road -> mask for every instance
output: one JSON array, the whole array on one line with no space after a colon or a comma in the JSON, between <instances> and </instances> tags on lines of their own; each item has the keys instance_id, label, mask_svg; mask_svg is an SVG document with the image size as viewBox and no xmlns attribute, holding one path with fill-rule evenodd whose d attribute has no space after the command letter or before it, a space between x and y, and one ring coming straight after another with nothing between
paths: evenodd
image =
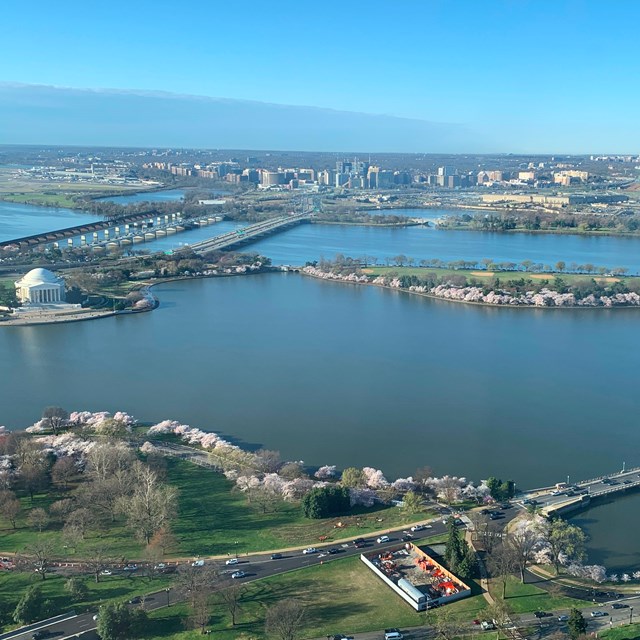
<instances>
[{"instance_id":1,"label":"road","mask_svg":"<svg viewBox=\"0 0 640 640\"><path fill-rule=\"evenodd\" d=\"M353 542L333 545L317 545L318 553L304 555L301 551L285 552L280 559L272 560L270 554L260 554L239 557L236 565L226 566L224 560L206 560L205 564L215 566L226 577L222 579L231 583L231 572L242 570L247 575L238 581L245 583L294 570L330 562L347 557L360 555L364 549L356 549ZM92 618L98 611L72 616L67 619L33 628L12 637L11 640L31 640L33 634L37 629L47 634L43 637L59 640L81 636L83 640L98 640L95 630L97 622ZM447 527L441 519L429 521L428 528L413 534L413 541L417 542L425 538L444 533ZM148 595L143 604L130 606L142 606L149 611L167 606L167 592L161 591ZM365 549L375 547L384 548L396 545L400 542L405 530L397 529L389 533L390 542L379 546L372 537L365 537L366 545ZM183 600L183 595L171 588L168 596L171 603ZM328 549L336 549L337 553L329 554Z\"/></svg>"}]
</instances>

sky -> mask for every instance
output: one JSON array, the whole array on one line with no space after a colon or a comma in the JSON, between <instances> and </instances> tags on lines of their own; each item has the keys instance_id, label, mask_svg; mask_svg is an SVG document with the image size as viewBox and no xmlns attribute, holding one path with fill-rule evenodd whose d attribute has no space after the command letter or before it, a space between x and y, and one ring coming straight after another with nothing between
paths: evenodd
<instances>
[{"instance_id":1,"label":"sky","mask_svg":"<svg viewBox=\"0 0 640 640\"><path fill-rule=\"evenodd\" d=\"M105 3L36 1L3 3L0 19L0 81L63 87L155 91L341 110L457 125L472 133L469 151L638 153L640 146L637 106L640 95L638 37L640 25L640 4L634 0L418 0L294 2L290 0L183 3L160 0L111 0Z\"/></svg>"}]
</instances>

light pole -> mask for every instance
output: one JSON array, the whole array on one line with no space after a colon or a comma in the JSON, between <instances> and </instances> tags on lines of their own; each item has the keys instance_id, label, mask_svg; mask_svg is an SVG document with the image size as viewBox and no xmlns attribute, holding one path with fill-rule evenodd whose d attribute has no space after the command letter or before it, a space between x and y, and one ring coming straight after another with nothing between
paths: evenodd
<instances>
[{"instance_id":1,"label":"light pole","mask_svg":"<svg viewBox=\"0 0 640 640\"><path fill-rule=\"evenodd\" d=\"M238 557L238 541L235 541L235 554L236 560Z\"/></svg>"},{"instance_id":2,"label":"light pole","mask_svg":"<svg viewBox=\"0 0 640 640\"><path fill-rule=\"evenodd\" d=\"M630 607L630 622L628 623L632 624L633 608L634 607Z\"/></svg>"},{"instance_id":3,"label":"light pole","mask_svg":"<svg viewBox=\"0 0 640 640\"><path fill-rule=\"evenodd\" d=\"M167 607L170 606L170 589L169 587L165 588L165 589L167 601Z\"/></svg>"}]
</instances>

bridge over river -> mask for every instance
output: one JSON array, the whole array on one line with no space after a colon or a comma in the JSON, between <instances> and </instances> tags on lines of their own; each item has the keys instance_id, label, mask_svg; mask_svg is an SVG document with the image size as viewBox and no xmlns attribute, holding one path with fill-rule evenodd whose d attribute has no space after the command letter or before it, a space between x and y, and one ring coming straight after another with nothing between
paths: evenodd
<instances>
[{"instance_id":1,"label":"bridge over river","mask_svg":"<svg viewBox=\"0 0 640 640\"><path fill-rule=\"evenodd\" d=\"M234 248L257 240L265 236L278 232L305 222L309 222L312 214L306 212L274 218L264 221L202 241L194 243L183 249L202 253L217 250L224 250Z\"/></svg>"},{"instance_id":2,"label":"bridge over river","mask_svg":"<svg viewBox=\"0 0 640 640\"><path fill-rule=\"evenodd\" d=\"M640 467L625 470L624 467L622 471L569 485L568 483L560 483L553 487L548 487L526 492L523 499L518 501L526 505L534 505L540 507L541 512L546 516L560 515L587 507L596 499L613 498L640 487Z\"/></svg>"}]
</instances>

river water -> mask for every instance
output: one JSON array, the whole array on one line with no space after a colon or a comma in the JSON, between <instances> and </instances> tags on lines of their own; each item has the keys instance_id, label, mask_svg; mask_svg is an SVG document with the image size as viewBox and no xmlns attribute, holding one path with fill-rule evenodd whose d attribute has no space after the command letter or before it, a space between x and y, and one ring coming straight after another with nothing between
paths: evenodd
<instances>
[{"instance_id":1,"label":"river water","mask_svg":"<svg viewBox=\"0 0 640 640\"><path fill-rule=\"evenodd\" d=\"M152 313L65 325L2 329L0 333L2 422L13 429L35 422L45 405L58 404L71 409L126 410L145 420L172 418L233 437L245 445L279 449L286 458L303 459L307 464L368 465L382 468L390 477L405 476L426 463L438 473L463 474L477 480L492 474L515 479L522 488L583 478L639 464L636 379L640 364L638 310L563 310L499 309L462 305L373 288L319 281L291 273L173 283L155 288L162 305ZM640 271L640 239L631 238L472 233L414 227L405 229L304 225L250 246L277 262L294 264L336 254L390 256L400 253L420 258L557 261L617 265ZM591 535L590 558L620 572L640 567L635 535L640 495L595 508L577 518ZM201 231L216 236L222 225L173 236L178 243Z\"/></svg>"},{"instance_id":2,"label":"river water","mask_svg":"<svg viewBox=\"0 0 640 640\"><path fill-rule=\"evenodd\" d=\"M124 205L129 204L143 202L164 202L177 201L183 199L185 194L184 190L177 189L165 190L146 192L117 196L107 196L99 199L101 200L108 201Z\"/></svg>"}]
</instances>

